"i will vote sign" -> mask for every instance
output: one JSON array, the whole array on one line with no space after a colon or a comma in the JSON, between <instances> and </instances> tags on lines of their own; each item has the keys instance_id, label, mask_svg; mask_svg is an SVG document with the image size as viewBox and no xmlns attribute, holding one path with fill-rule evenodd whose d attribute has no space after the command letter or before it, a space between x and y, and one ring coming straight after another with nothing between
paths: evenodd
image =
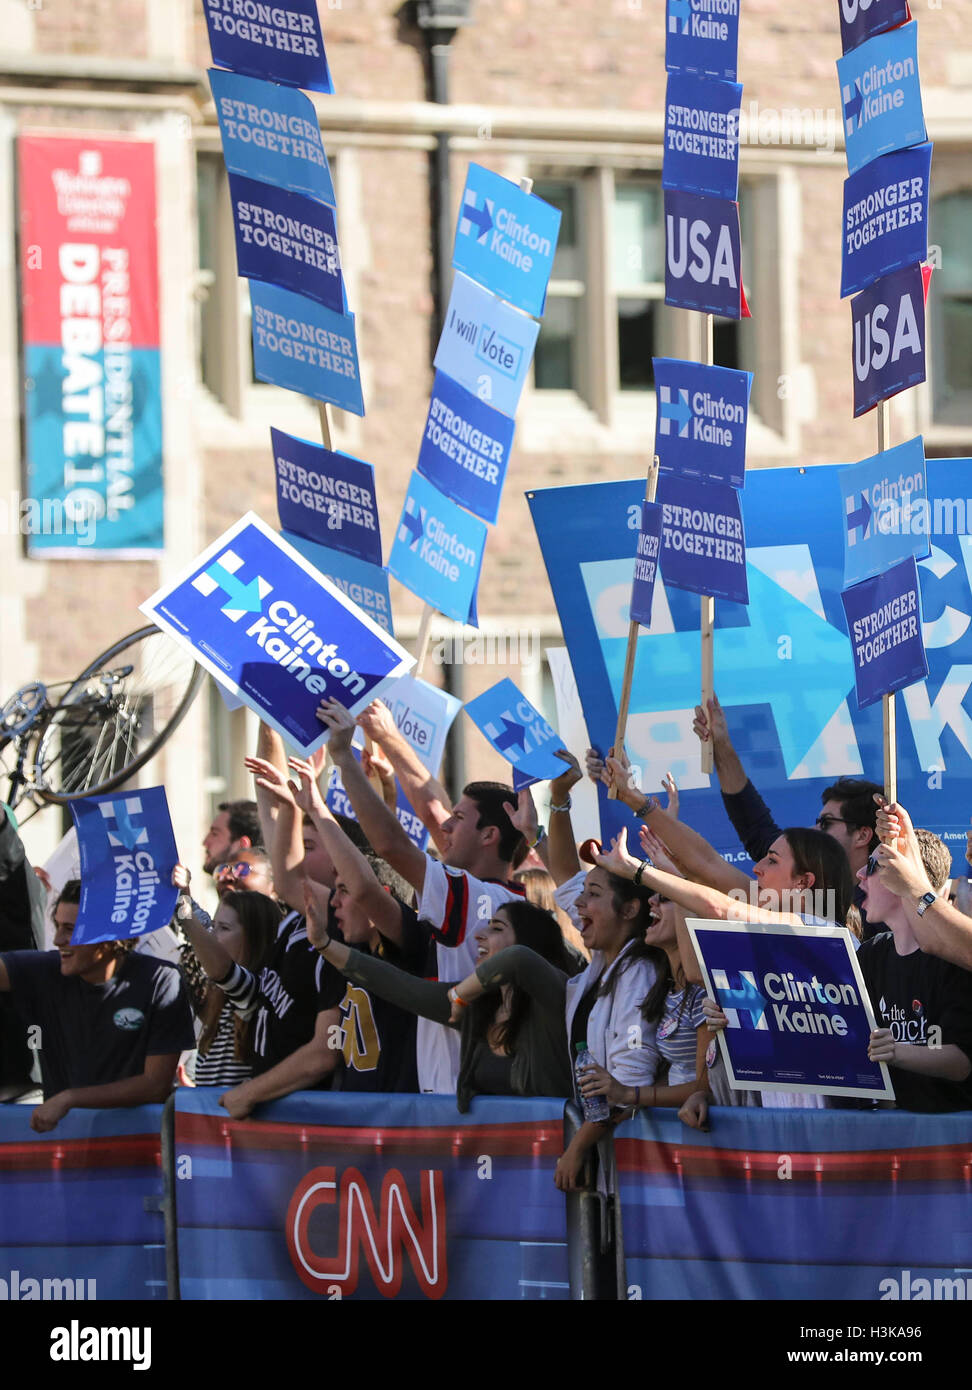
<instances>
[{"instance_id":1,"label":"i will vote sign","mask_svg":"<svg viewBox=\"0 0 972 1390\"><path fill-rule=\"evenodd\" d=\"M434 362L436 369L452 378L481 400L511 417L515 414L532 359L539 330L536 320L518 311L462 274L457 272Z\"/></svg>"},{"instance_id":2,"label":"i will vote sign","mask_svg":"<svg viewBox=\"0 0 972 1390\"><path fill-rule=\"evenodd\" d=\"M928 677L928 665L923 641L920 590L915 558L909 557L887 573L847 589L841 595L852 646L858 707L862 709L888 695Z\"/></svg>"},{"instance_id":3,"label":"i will vote sign","mask_svg":"<svg viewBox=\"0 0 972 1390\"><path fill-rule=\"evenodd\" d=\"M563 745L557 733L507 677L465 705L465 712L493 746L514 768L514 786L518 790L537 781L555 779L564 771L565 763L555 754Z\"/></svg>"},{"instance_id":4,"label":"i will vote sign","mask_svg":"<svg viewBox=\"0 0 972 1390\"><path fill-rule=\"evenodd\" d=\"M326 547L283 528L282 533L284 540L309 561L313 568L332 582L336 588L387 633L394 636L387 570L380 565L364 560L346 552Z\"/></svg>"},{"instance_id":5,"label":"i will vote sign","mask_svg":"<svg viewBox=\"0 0 972 1390\"><path fill-rule=\"evenodd\" d=\"M145 935L170 924L179 892L172 884L172 873L179 858L163 786L74 801L70 805L78 840L81 874L81 896L77 921L71 938L74 945L120 940Z\"/></svg>"},{"instance_id":6,"label":"i will vote sign","mask_svg":"<svg viewBox=\"0 0 972 1390\"><path fill-rule=\"evenodd\" d=\"M642 505L642 518L639 532L630 605L630 620L650 628L653 597L659 562L663 521L663 509L660 503L644 501Z\"/></svg>"},{"instance_id":7,"label":"i will vote sign","mask_svg":"<svg viewBox=\"0 0 972 1390\"><path fill-rule=\"evenodd\" d=\"M746 441L749 403L753 377L751 373L672 359L653 358L656 400L655 450L661 471L676 473L684 477L742 487L745 481Z\"/></svg>"},{"instance_id":8,"label":"i will vote sign","mask_svg":"<svg viewBox=\"0 0 972 1390\"><path fill-rule=\"evenodd\" d=\"M449 618L478 627L476 595L487 532L485 524L467 513L443 496L417 472L413 472L388 563L389 572L414 594Z\"/></svg>"},{"instance_id":9,"label":"i will vote sign","mask_svg":"<svg viewBox=\"0 0 972 1390\"><path fill-rule=\"evenodd\" d=\"M908 0L838 0L840 13L842 51L846 54L873 36L907 22L911 17Z\"/></svg>"},{"instance_id":10,"label":"i will vote sign","mask_svg":"<svg viewBox=\"0 0 972 1390\"><path fill-rule=\"evenodd\" d=\"M738 494L733 487L714 484L702 484L671 476L659 480L658 499L662 507L661 567L666 584L695 593L728 599L744 604L748 603L748 590L744 532Z\"/></svg>"},{"instance_id":11,"label":"i will vote sign","mask_svg":"<svg viewBox=\"0 0 972 1390\"><path fill-rule=\"evenodd\" d=\"M208 73L219 123L225 164L230 172L302 193L334 206L335 192L315 110L309 99L296 89L213 68Z\"/></svg>"},{"instance_id":12,"label":"i will vote sign","mask_svg":"<svg viewBox=\"0 0 972 1390\"><path fill-rule=\"evenodd\" d=\"M417 465L418 472L446 495L486 521L496 522L515 429L513 419L487 405L442 372L436 372Z\"/></svg>"},{"instance_id":13,"label":"i will vote sign","mask_svg":"<svg viewBox=\"0 0 972 1390\"><path fill-rule=\"evenodd\" d=\"M676 0L666 0L666 67L669 72L693 73L703 76L735 81L737 74L739 17L739 0Z\"/></svg>"},{"instance_id":14,"label":"i will vote sign","mask_svg":"<svg viewBox=\"0 0 972 1390\"><path fill-rule=\"evenodd\" d=\"M462 707L462 702L454 696L414 676L405 676L390 690L385 700L399 733L411 746L426 768L437 777L441 767L448 733L457 714Z\"/></svg>"},{"instance_id":15,"label":"i will vote sign","mask_svg":"<svg viewBox=\"0 0 972 1390\"><path fill-rule=\"evenodd\" d=\"M307 756L327 741L328 731L316 720L315 711L322 699L337 698L356 714L414 664L414 659L252 512L219 537L192 565L154 594L140 608L262 718Z\"/></svg>"},{"instance_id":16,"label":"i will vote sign","mask_svg":"<svg viewBox=\"0 0 972 1390\"><path fill-rule=\"evenodd\" d=\"M362 416L364 411L353 315L333 312L322 305L273 285L250 282L254 370L260 380L287 388Z\"/></svg>"},{"instance_id":17,"label":"i will vote sign","mask_svg":"<svg viewBox=\"0 0 972 1390\"><path fill-rule=\"evenodd\" d=\"M344 551L378 566L383 562L373 466L349 455L329 451L321 446L293 437L271 428L279 511L281 526L321 545Z\"/></svg>"},{"instance_id":18,"label":"i will vote sign","mask_svg":"<svg viewBox=\"0 0 972 1390\"><path fill-rule=\"evenodd\" d=\"M665 133L662 179L663 188L700 194L735 201L738 189L739 141L739 112L742 90L740 84L672 72L667 81Z\"/></svg>"},{"instance_id":19,"label":"i will vote sign","mask_svg":"<svg viewBox=\"0 0 972 1390\"><path fill-rule=\"evenodd\" d=\"M738 206L735 202L664 189L666 243L665 304L736 319L750 316L742 288L741 251Z\"/></svg>"},{"instance_id":20,"label":"i will vote sign","mask_svg":"<svg viewBox=\"0 0 972 1390\"><path fill-rule=\"evenodd\" d=\"M880 155L922 143L926 140L919 75L917 45L917 25L913 22L903 27L875 37L837 61L842 103L848 171L853 174Z\"/></svg>"},{"instance_id":21,"label":"i will vote sign","mask_svg":"<svg viewBox=\"0 0 972 1390\"><path fill-rule=\"evenodd\" d=\"M922 525L928 506L925 458L921 436L841 470L839 475L845 523L844 536L844 585L850 586L883 573L911 555L920 560L929 553L928 526Z\"/></svg>"},{"instance_id":22,"label":"i will vote sign","mask_svg":"<svg viewBox=\"0 0 972 1390\"><path fill-rule=\"evenodd\" d=\"M907 150L894 152L879 158L844 182L841 298L856 293L893 271L926 260L928 251L928 219L929 185L932 145L926 143Z\"/></svg>"},{"instance_id":23,"label":"i will vote sign","mask_svg":"<svg viewBox=\"0 0 972 1390\"><path fill-rule=\"evenodd\" d=\"M294 192L230 173L229 180L235 227L238 269L241 276L275 285L315 300L336 313L342 313L345 305L334 212L328 205Z\"/></svg>"},{"instance_id":24,"label":"i will vote sign","mask_svg":"<svg viewBox=\"0 0 972 1390\"><path fill-rule=\"evenodd\" d=\"M925 301L930 270L926 273L917 264L880 279L851 300L854 361L854 416L864 414L878 403L926 379L926 344Z\"/></svg>"},{"instance_id":25,"label":"i will vote sign","mask_svg":"<svg viewBox=\"0 0 972 1390\"><path fill-rule=\"evenodd\" d=\"M471 162L468 169L454 245L453 266L489 290L529 314L542 317L559 234L562 213L539 198L493 172Z\"/></svg>"},{"instance_id":26,"label":"i will vote sign","mask_svg":"<svg viewBox=\"0 0 972 1390\"><path fill-rule=\"evenodd\" d=\"M849 933L846 928L706 921L688 918L687 923L704 976L706 988L729 1019L728 1026L718 1034L732 1089L894 1099L886 1065L868 1060L868 1042L875 1020Z\"/></svg>"},{"instance_id":27,"label":"i will vote sign","mask_svg":"<svg viewBox=\"0 0 972 1390\"><path fill-rule=\"evenodd\" d=\"M304 89L332 93L333 87L327 62L316 0L275 0L271 3L259 3L255 0L203 0L213 60L219 66L241 73Z\"/></svg>"}]
</instances>

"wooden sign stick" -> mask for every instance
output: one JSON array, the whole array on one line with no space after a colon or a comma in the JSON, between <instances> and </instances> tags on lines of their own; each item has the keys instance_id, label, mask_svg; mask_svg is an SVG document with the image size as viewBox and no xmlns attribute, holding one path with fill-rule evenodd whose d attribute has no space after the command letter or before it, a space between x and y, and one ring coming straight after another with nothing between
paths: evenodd
<instances>
[{"instance_id":1,"label":"wooden sign stick","mask_svg":"<svg viewBox=\"0 0 972 1390\"><path fill-rule=\"evenodd\" d=\"M704 716L709 719L709 703L714 693L714 600L713 596L703 595L701 599L701 703ZM705 314L702 325L702 364L710 366L714 365L714 315ZM713 741L709 739L701 743L701 772L711 774L714 769Z\"/></svg>"},{"instance_id":2,"label":"wooden sign stick","mask_svg":"<svg viewBox=\"0 0 972 1390\"><path fill-rule=\"evenodd\" d=\"M897 762L895 693L882 696L883 714L883 765L884 793L889 804L897 801ZM877 409L878 452L884 452L889 446L890 424L890 403L886 400L879 403Z\"/></svg>"}]
</instances>

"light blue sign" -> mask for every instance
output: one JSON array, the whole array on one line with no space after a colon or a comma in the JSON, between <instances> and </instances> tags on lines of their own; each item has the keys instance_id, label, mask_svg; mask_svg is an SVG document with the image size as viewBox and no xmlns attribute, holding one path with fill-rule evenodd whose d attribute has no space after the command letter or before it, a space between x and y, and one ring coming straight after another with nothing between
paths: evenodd
<instances>
[{"instance_id":1,"label":"light blue sign","mask_svg":"<svg viewBox=\"0 0 972 1390\"><path fill-rule=\"evenodd\" d=\"M880 157L846 180L844 188L841 298L856 293L893 271L926 260L928 251L928 204L932 144L925 144Z\"/></svg>"},{"instance_id":2,"label":"light blue sign","mask_svg":"<svg viewBox=\"0 0 972 1390\"><path fill-rule=\"evenodd\" d=\"M346 598L364 611L369 618L390 635L394 635L387 571L380 565L363 560L354 555L325 547L284 528L281 533L285 541L301 554L316 570L327 578Z\"/></svg>"},{"instance_id":3,"label":"light blue sign","mask_svg":"<svg viewBox=\"0 0 972 1390\"><path fill-rule=\"evenodd\" d=\"M927 678L929 671L923 642L921 605L917 566L912 556L886 573L845 590L842 597L853 652L858 706L862 709L888 695Z\"/></svg>"},{"instance_id":4,"label":"light blue sign","mask_svg":"<svg viewBox=\"0 0 972 1390\"><path fill-rule=\"evenodd\" d=\"M506 301L532 315L542 317L559 234L561 213L538 197L523 191L516 184L478 165L470 163L459 216L453 256L453 266Z\"/></svg>"},{"instance_id":5,"label":"light blue sign","mask_svg":"<svg viewBox=\"0 0 972 1390\"><path fill-rule=\"evenodd\" d=\"M929 553L928 503L923 439L919 437L840 470L845 552L844 583L849 586L883 573L910 555L921 559Z\"/></svg>"},{"instance_id":6,"label":"light blue sign","mask_svg":"<svg viewBox=\"0 0 972 1390\"><path fill-rule=\"evenodd\" d=\"M486 521L496 522L515 428L511 418L488 406L443 373L437 371L417 465L419 472L442 492Z\"/></svg>"},{"instance_id":7,"label":"light blue sign","mask_svg":"<svg viewBox=\"0 0 972 1390\"><path fill-rule=\"evenodd\" d=\"M344 312L346 302L340 265L334 211L328 205L272 185L230 174L229 181L235 228L238 268L240 276L265 282L313 299L337 313Z\"/></svg>"},{"instance_id":8,"label":"light blue sign","mask_svg":"<svg viewBox=\"0 0 972 1390\"><path fill-rule=\"evenodd\" d=\"M478 627L476 596L487 531L485 524L467 513L443 496L417 472L413 472L388 563L389 572L414 594L449 618Z\"/></svg>"},{"instance_id":9,"label":"light blue sign","mask_svg":"<svg viewBox=\"0 0 972 1390\"><path fill-rule=\"evenodd\" d=\"M655 451L662 471L741 488L744 484L749 401L753 379L752 373L671 359L653 358L656 407Z\"/></svg>"},{"instance_id":10,"label":"light blue sign","mask_svg":"<svg viewBox=\"0 0 972 1390\"><path fill-rule=\"evenodd\" d=\"M335 313L315 302L272 285L250 282L254 366L259 379L334 405L360 416L364 413L353 315Z\"/></svg>"},{"instance_id":11,"label":"light blue sign","mask_svg":"<svg viewBox=\"0 0 972 1390\"><path fill-rule=\"evenodd\" d=\"M738 188L739 140L739 111L742 93L740 84L671 72L667 81L665 132L662 178L662 188L736 201Z\"/></svg>"},{"instance_id":12,"label":"light blue sign","mask_svg":"<svg viewBox=\"0 0 972 1390\"><path fill-rule=\"evenodd\" d=\"M230 172L302 193L334 206L336 199L315 109L310 100L296 89L213 68L208 72L220 128L225 165Z\"/></svg>"},{"instance_id":13,"label":"light blue sign","mask_svg":"<svg viewBox=\"0 0 972 1390\"><path fill-rule=\"evenodd\" d=\"M645 501L642 505L642 523L639 531L630 606L631 621L647 627L651 624L652 601L659 565L663 519L662 504Z\"/></svg>"},{"instance_id":14,"label":"light blue sign","mask_svg":"<svg viewBox=\"0 0 972 1390\"><path fill-rule=\"evenodd\" d=\"M332 451L271 428L280 522L283 529L295 532L320 545L343 551L380 567L383 561L373 466L346 454Z\"/></svg>"},{"instance_id":15,"label":"light blue sign","mask_svg":"<svg viewBox=\"0 0 972 1390\"><path fill-rule=\"evenodd\" d=\"M557 733L507 677L465 705L465 711L491 744L512 766L517 777L517 789L537 781L553 779L563 773L564 761L554 755L564 745Z\"/></svg>"},{"instance_id":16,"label":"light blue sign","mask_svg":"<svg viewBox=\"0 0 972 1390\"><path fill-rule=\"evenodd\" d=\"M480 400L511 417L515 414L532 359L540 326L535 320L511 307L462 274L457 273L434 363L435 367L463 386Z\"/></svg>"},{"instance_id":17,"label":"light blue sign","mask_svg":"<svg viewBox=\"0 0 972 1390\"><path fill-rule=\"evenodd\" d=\"M328 732L315 718L321 700L336 697L355 714L413 665L415 660L301 556L251 512L229 529L184 571L141 605L141 609L270 725L307 756L327 742Z\"/></svg>"},{"instance_id":18,"label":"light blue sign","mask_svg":"<svg viewBox=\"0 0 972 1390\"><path fill-rule=\"evenodd\" d=\"M705 197L666 189L663 194L666 228L665 304L736 319L749 316L742 288L741 252L738 205L732 201Z\"/></svg>"},{"instance_id":19,"label":"light blue sign","mask_svg":"<svg viewBox=\"0 0 972 1390\"><path fill-rule=\"evenodd\" d=\"M735 81L737 74L739 0L720 0L716 5L710 0L665 0L667 24L666 35L666 67L669 72L693 73L702 76Z\"/></svg>"},{"instance_id":20,"label":"light blue sign","mask_svg":"<svg viewBox=\"0 0 972 1390\"><path fill-rule=\"evenodd\" d=\"M837 61L842 104L848 171L853 174L880 155L923 143L926 139L918 66L917 23L912 23L872 38Z\"/></svg>"},{"instance_id":21,"label":"light blue sign","mask_svg":"<svg viewBox=\"0 0 972 1390\"><path fill-rule=\"evenodd\" d=\"M213 60L216 65L259 78L309 90L332 93L333 87L327 61L316 0L276 0L272 3L258 3L254 0L203 0Z\"/></svg>"},{"instance_id":22,"label":"light blue sign","mask_svg":"<svg viewBox=\"0 0 972 1390\"><path fill-rule=\"evenodd\" d=\"M926 379L925 279L920 265L916 264L903 270L896 271L876 282L851 300L854 356L854 417L865 413L878 403Z\"/></svg>"},{"instance_id":23,"label":"light blue sign","mask_svg":"<svg viewBox=\"0 0 972 1390\"><path fill-rule=\"evenodd\" d=\"M657 495L663 511L662 524L661 565L666 583L696 594L723 598L744 604L748 602L744 531L738 492L730 486L700 483L669 475L659 479Z\"/></svg>"},{"instance_id":24,"label":"light blue sign","mask_svg":"<svg viewBox=\"0 0 972 1390\"><path fill-rule=\"evenodd\" d=\"M170 924L179 892L172 884L172 873L179 859L163 786L72 801L70 807L77 834L81 872L81 900L72 939L74 945L126 939L145 935Z\"/></svg>"}]
</instances>

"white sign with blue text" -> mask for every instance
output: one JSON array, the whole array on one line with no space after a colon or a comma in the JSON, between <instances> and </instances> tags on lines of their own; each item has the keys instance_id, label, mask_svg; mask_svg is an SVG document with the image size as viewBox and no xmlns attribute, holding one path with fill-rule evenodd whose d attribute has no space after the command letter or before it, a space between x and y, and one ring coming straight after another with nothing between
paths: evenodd
<instances>
[{"instance_id":1,"label":"white sign with blue text","mask_svg":"<svg viewBox=\"0 0 972 1390\"><path fill-rule=\"evenodd\" d=\"M417 472L413 472L388 562L389 573L425 602L456 621L478 626L476 598L487 526L444 497Z\"/></svg>"},{"instance_id":2,"label":"white sign with blue text","mask_svg":"<svg viewBox=\"0 0 972 1390\"><path fill-rule=\"evenodd\" d=\"M929 553L927 514L928 504L923 440L920 436L841 470L840 478L844 523L844 585L850 586L883 573L910 555L920 560Z\"/></svg>"},{"instance_id":3,"label":"white sign with blue text","mask_svg":"<svg viewBox=\"0 0 972 1390\"><path fill-rule=\"evenodd\" d=\"M532 360L539 329L538 321L512 307L461 273L457 272L433 366L463 386L480 400L509 416L514 416Z\"/></svg>"},{"instance_id":4,"label":"white sign with blue text","mask_svg":"<svg viewBox=\"0 0 972 1390\"><path fill-rule=\"evenodd\" d=\"M454 267L521 310L538 317L542 317L559 234L561 212L494 172L470 163L460 211L453 256Z\"/></svg>"}]
</instances>

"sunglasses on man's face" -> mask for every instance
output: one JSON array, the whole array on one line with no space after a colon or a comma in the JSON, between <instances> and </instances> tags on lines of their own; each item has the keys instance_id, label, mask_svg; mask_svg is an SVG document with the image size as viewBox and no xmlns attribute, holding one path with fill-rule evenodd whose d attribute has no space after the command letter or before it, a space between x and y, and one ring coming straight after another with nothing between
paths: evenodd
<instances>
[{"instance_id":1,"label":"sunglasses on man's face","mask_svg":"<svg viewBox=\"0 0 972 1390\"><path fill-rule=\"evenodd\" d=\"M215 875L215 882L220 883L235 879L245 879L253 870L253 866L247 862L243 861L238 863L221 865L217 867Z\"/></svg>"},{"instance_id":2,"label":"sunglasses on man's face","mask_svg":"<svg viewBox=\"0 0 972 1390\"><path fill-rule=\"evenodd\" d=\"M830 827L834 824L850 824L845 819L826 814L818 817L815 823L817 828L825 833L829 832Z\"/></svg>"}]
</instances>

